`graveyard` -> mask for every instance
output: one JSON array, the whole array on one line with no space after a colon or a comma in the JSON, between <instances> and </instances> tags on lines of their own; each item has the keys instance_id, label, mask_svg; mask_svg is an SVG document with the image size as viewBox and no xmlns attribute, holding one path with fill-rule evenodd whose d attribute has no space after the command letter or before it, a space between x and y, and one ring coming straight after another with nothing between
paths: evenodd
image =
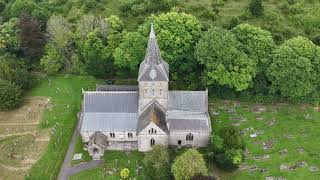
<instances>
[{"instance_id":1,"label":"graveyard","mask_svg":"<svg viewBox=\"0 0 320 180\"><path fill-rule=\"evenodd\" d=\"M319 128L320 124L320 110L312 105L282 103L268 104L249 102L242 102L236 101L211 99L210 108L213 129L217 130L225 126L236 126L239 130L246 144L245 159L244 163L235 172L224 172L208 162L208 166L212 175L217 176L221 179L234 179L238 180L255 179L275 180L294 179L317 179L320 175L320 139L318 135L320 132ZM140 152L133 152L128 154L121 152L107 151L104 158L104 164L97 168L79 173L69 179L102 179L106 178L115 179L119 178L119 171L126 167L130 169L131 177L144 178L142 163L141 161L143 156ZM80 148L75 153L81 152L85 158L87 153ZM200 149L200 152L205 153L205 149Z\"/></svg>"},{"instance_id":2,"label":"graveyard","mask_svg":"<svg viewBox=\"0 0 320 180\"><path fill-rule=\"evenodd\" d=\"M51 108L50 98L40 97L27 97L25 103L19 108L13 111L5 112L6 111L0 112L0 143L1 141L0 150L0 167L1 177L5 179L23 179L27 172L36 161L40 158L47 146L49 139L49 130L42 130L38 128L38 126L41 120L41 114L43 110Z\"/></svg>"},{"instance_id":3,"label":"graveyard","mask_svg":"<svg viewBox=\"0 0 320 180\"><path fill-rule=\"evenodd\" d=\"M309 105L299 104L290 104L284 103L266 104L252 103L222 100L212 100L210 106L211 116L214 129L218 129L224 126L236 126L239 130L246 144L245 161L236 172L229 173L224 177L227 179L264 179L268 180L283 179L316 179L320 177L320 140L319 136L320 131L318 127L320 126L320 113L318 108Z\"/></svg>"}]
</instances>

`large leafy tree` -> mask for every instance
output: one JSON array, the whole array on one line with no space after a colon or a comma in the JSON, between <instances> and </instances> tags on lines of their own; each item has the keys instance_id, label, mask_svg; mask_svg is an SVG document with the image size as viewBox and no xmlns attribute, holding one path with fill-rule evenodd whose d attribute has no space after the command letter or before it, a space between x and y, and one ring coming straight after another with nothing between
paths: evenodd
<instances>
[{"instance_id":1,"label":"large leafy tree","mask_svg":"<svg viewBox=\"0 0 320 180\"><path fill-rule=\"evenodd\" d=\"M39 59L39 58L42 53L43 48L45 41L44 37L44 33L40 30L40 26L37 20L32 17L28 14L26 13L22 13L19 19L20 34L20 38L21 48L25 56L28 57L31 62L34 62Z\"/></svg>"},{"instance_id":2,"label":"large leafy tree","mask_svg":"<svg viewBox=\"0 0 320 180\"><path fill-rule=\"evenodd\" d=\"M146 37L137 32L128 32L124 37L123 41L119 46L119 47L115 49L114 55L114 61L116 66L123 68L128 68L132 70L137 70L138 66L143 59L145 52L146 45L147 41Z\"/></svg>"},{"instance_id":3,"label":"large leafy tree","mask_svg":"<svg viewBox=\"0 0 320 180\"><path fill-rule=\"evenodd\" d=\"M175 179L178 180L190 179L195 176L204 176L208 175L208 170L206 166L206 164L202 155L195 149L189 149L186 151L181 155L177 157L172 165L171 171Z\"/></svg>"},{"instance_id":4,"label":"large leafy tree","mask_svg":"<svg viewBox=\"0 0 320 180\"><path fill-rule=\"evenodd\" d=\"M160 179L158 180L164 179L168 179L168 178L170 175L170 171L169 154L167 148L164 147L159 145L155 145L152 150L146 154L143 160L143 163L145 167L148 177L152 178L153 179Z\"/></svg>"},{"instance_id":5,"label":"large leafy tree","mask_svg":"<svg viewBox=\"0 0 320 180\"><path fill-rule=\"evenodd\" d=\"M251 0L249 4L249 9L252 15L258 17L263 15L264 8L262 4L262 0Z\"/></svg>"},{"instance_id":6,"label":"large leafy tree","mask_svg":"<svg viewBox=\"0 0 320 180\"><path fill-rule=\"evenodd\" d=\"M63 67L64 63L64 58L60 52L51 44L47 44L45 50L46 48L46 52L45 55L41 58L40 63L44 69L48 74L54 74L58 72Z\"/></svg>"},{"instance_id":7,"label":"large leafy tree","mask_svg":"<svg viewBox=\"0 0 320 180\"><path fill-rule=\"evenodd\" d=\"M0 110L6 110L15 108L21 104L22 102L22 92L21 88L12 82L7 80L0 79Z\"/></svg>"},{"instance_id":8,"label":"large leafy tree","mask_svg":"<svg viewBox=\"0 0 320 180\"><path fill-rule=\"evenodd\" d=\"M233 88L237 91L241 91L246 89L250 87L257 70L255 61L251 59L244 53L240 49L241 44L237 40L234 34L226 30L217 27L213 27L203 34L203 35L197 44L195 52L195 56L199 63L203 64L205 68L204 74L204 80L207 85L211 85L215 83L222 85L226 85Z\"/></svg>"},{"instance_id":9,"label":"large leafy tree","mask_svg":"<svg viewBox=\"0 0 320 180\"><path fill-rule=\"evenodd\" d=\"M5 54L0 56L0 79L1 79L12 82L20 87L24 90L25 90L29 89L32 85L33 83L33 79L28 71L27 67L24 61L21 59L16 58L14 55L9 54Z\"/></svg>"},{"instance_id":10,"label":"large leafy tree","mask_svg":"<svg viewBox=\"0 0 320 180\"><path fill-rule=\"evenodd\" d=\"M319 76L320 52L319 48L306 38L302 37L296 37L286 41L275 50L272 57L272 61L273 61L268 69L268 77L271 82L274 89L280 91L284 97L288 97L292 99L299 99L303 98L312 93L316 91L319 86Z\"/></svg>"},{"instance_id":11,"label":"large leafy tree","mask_svg":"<svg viewBox=\"0 0 320 180\"><path fill-rule=\"evenodd\" d=\"M49 37L50 42L57 48L59 49L63 49L67 48L70 42L73 35L72 31L71 30L71 26L69 22L63 17L60 15L55 15L51 16L47 23L47 30Z\"/></svg>"},{"instance_id":12,"label":"large leafy tree","mask_svg":"<svg viewBox=\"0 0 320 180\"><path fill-rule=\"evenodd\" d=\"M111 15L113 16L108 17L107 20L108 29L107 42L107 47L110 54L110 57L114 52L114 50L118 47L121 42L123 34L124 33L122 33L124 29L124 25L120 18L117 16Z\"/></svg>"},{"instance_id":13,"label":"large leafy tree","mask_svg":"<svg viewBox=\"0 0 320 180\"><path fill-rule=\"evenodd\" d=\"M272 35L269 31L264 30L259 27L247 24L240 24L231 30L231 32L235 35L237 39L240 43L240 50L248 55L252 60L256 61L258 67L258 71L260 72L264 72L266 68L269 63L270 58L269 58L275 46L275 44L273 40Z\"/></svg>"},{"instance_id":14,"label":"large leafy tree","mask_svg":"<svg viewBox=\"0 0 320 180\"><path fill-rule=\"evenodd\" d=\"M106 40L108 35L108 33L107 20L104 18L99 16L95 16L91 14L86 14L88 15L84 15L78 20L76 30L76 34L79 36L80 40L81 41L85 39L87 39L86 38L90 32L94 32L104 40Z\"/></svg>"},{"instance_id":15,"label":"large leafy tree","mask_svg":"<svg viewBox=\"0 0 320 180\"><path fill-rule=\"evenodd\" d=\"M20 41L18 36L19 32L19 30L17 26L18 20L17 18L12 18L7 22L5 23L0 26L0 48L2 52L2 53L7 52L16 53L20 47Z\"/></svg>"},{"instance_id":16,"label":"large leafy tree","mask_svg":"<svg viewBox=\"0 0 320 180\"><path fill-rule=\"evenodd\" d=\"M93 32L90 32L84 42L82 50L82 56L84 61L85 67L87 73L96 77L103 77L107 74L110 69L110 64L109 64L106 56L107 56L106 48L104 45L102 40L98 37L97 33Z\"/></svg>"}]
</instances>

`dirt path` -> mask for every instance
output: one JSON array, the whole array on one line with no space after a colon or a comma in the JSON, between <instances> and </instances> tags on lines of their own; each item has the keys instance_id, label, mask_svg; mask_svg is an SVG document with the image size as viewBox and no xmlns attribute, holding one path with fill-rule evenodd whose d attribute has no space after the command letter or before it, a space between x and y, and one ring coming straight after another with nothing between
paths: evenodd
<instances>
[{"instance_id":1,"label":"dirt path","mask_svg":"<svg viewBox=\"0 0 320 180\"><path fill-rule=\"evenodd\" d=\"M23 135L34 134L38 132L39 131L29 131L25 132L19 133L14 133L5 135L1 135L0 133L0 138L5 138L13 136L18 136Z\"/></svg>"},{"instance_id":2,"label":"dirt path","mask_svg":"<svg viewBox=\"0 0 320 180\"><path fill-rule=\"evenodd\" d=\"M34 125L38 125L40 123L38 122L35 122L31 123L0 123L0 126L29 126L30 124L30 126Z\"/></svg>"},{"instance_id":3,"label":"dirt path","mask_svg":"<svg viewBox=\"0 0 320 180\"><path fill-rule=\"evenodd\" d=\"M9 166L1 164L0 165L0 166L10 171L25 171L31 168L31 166L17 167Z\"/></svg>"}]
</instances>

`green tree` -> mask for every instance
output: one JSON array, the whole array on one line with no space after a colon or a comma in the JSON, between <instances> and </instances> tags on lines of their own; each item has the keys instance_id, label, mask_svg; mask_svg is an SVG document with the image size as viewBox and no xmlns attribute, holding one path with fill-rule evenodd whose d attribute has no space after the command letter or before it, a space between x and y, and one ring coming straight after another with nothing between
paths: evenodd
<instances>
[{"instance_id":1,"label":"green tree","mask_svg":"<svg viewBox=\"0 0 320 180\"><path fill-rule=\"evenodd\" d=\"M269 57L275 47L275 44L273 40L272 35L269 31L264 30L259 27L247 24L240 24L231 30L232 33L236 36L237 40L241 43L240 46L240 50L248 55L248 57L255 61L256 61L258 68L258 72L264 72L269 64L270 57Z\"/></svg>"},{"instance_id":2,"label":"green tree","mask_svg":"<svg viewBox=\"0 0 320 180\"><path fill-rule=\"evenodd\" d=\"M107 43L108 44L107 46L109 51L111 55L115 52L114 51L119 45L120 44L123 37L121 36L123 35L122 33L124 29L124 25L120 18L117 16L116 16L113 15L108 18L107 19L108 30Z\"/></svg>"},{"instance_id":3,"label":"green tree","mask_svg":"<svg viewBox=\"0 0 320 180\"><path fill-rule=\"evenodd\" d=\"M128 32L124 37L123 41L115 51L113 55L114 57L114 62L116 66L123 68L128 68L132 70L137 70L138 66L143 59L143 58L145 54L145 50L147 41L146 37L142 36L140 33L136 32Z\"/></svg>"},{"instance_id":4,"label":"green tree","mask_svg":"<svg viewBox=\"0 0 320 180\"><path fill-rule=\"evenodd\" d=\"M199 63L204 65L205 69L204 74L204 80L207 85L211 85L215 83L222 85L226 85L232 88L235 88L236 91L241 91L247 89L251 86L253 78L255 77L257 69L255 61L249 58L246 54L239 50L241 44L237 40L234 34L226 30L217 27L213 27L203 34L196 46L195 56Z\"/></svg>"},{"instance_id":5,"label":"green tree","mask_svg":"<svg viewBox=\"0 0 320 180\"><path fill-rule=\"evenodd\" d=\"M217 163L218 163L219 167L225 170L229 170L228 171L236 169L242 163L243 159L243 151L240 149L228 149L223 153L216 154L215 158Z\"/></svg>"},{"instance_id":6,"label":"green tree","mask_svg":"<svg viewBox=\"0 0 320 180\"><path fill-rule=\"evenodd\" d=\"M273 89L280 91L282 96L287 97L294 100L300 99L305 97L316 91L317 87L319 87L319 75L320 53L319 48L306 38L299 36L286 41L275 50L272 56L272 62L268 69L268 77L272 84Z\"/></svg>"},{"instance_id":7,"label":"green tree","mask_svg":"<svg viewBox=\"0 0 320 180\"><path fill-rule=\"evenodd\" d=\"M202 155L195 149L189 149L186 151L181 155L177 157L172 165L171 171L174 176L175 179L178 180L190 179L195 176L204 176L208 175L208 170L206 166L206 164Z\"/></svg>"},{"instance_id":8,"label":"green tree","mask_svg":"<svg viewBox=\"0 0 320 180\"><path fill-rule=\"evenodd\" d=\"M47 30L49 37L50 42L55 45L55 47L61 50L66 49L68 46L73 36L73 34L71 30L71 26L69 22L63 17L60 15L55 15L51 16L47 23Z\"/></svg>"},{"instance_id":9,"label":"green tree","mask_svg":"<svg viewBox=\"0 0 320 180\"><path fill-rule=\"evenodd\" d=\"M22 103L22 91L20 87L15 84L11 82L6 80L0 79L0 110L7 110L15 108L18 106Z\"/></svg>"},{"instance_id":10,"label":"green tree","mask_svg":"<svg viewBox=\"0 0 320 180\"><path fill-rule=\"evenodd\" d=\"M224 147L228 148L229 149L244 149L244 143L242 138L241 138L239 130L232 126L228 127L226 127L222 128L219 132L219 136L224 140Z\"/></svg>"},{"instance_id":11,"label":"green tree","mask_svg":"<svg viewBox=\"0 0 320 180\"><path fill-rule=\"evenodd\" d=\"M19 34L19 30L17 24L17 18L12 18L7 22L5 23L0 26L0 48L2 51L2 53L7 52L16 53L19 49L20 45L20 41L18 36Z\"/></svg>"},{"instance_id":12,"label":"green tree","mask_svg":"<svg viewBox=\"0 0 320 180\"><path fill-rule=\"evenodd\" d=\"M16 58L14 55L9 54L5 54L0 56L0 79L6 80L11 82L19 86L24 90L30 89L33 83L33 79L29 72L25 63L23 59Z\"/></svg>"},{"instance_id":13,"label":"green tree","mask_svg":"<svg viewBox=\"0 0 320 180\"><path fill-rule=\"evenodd\" d=\"M91 32L95 32L98 36L102 38L102 40L106 40L108 35L108 33L107 20L104 18L99 16L95 16L91 14L88 14L84 15L78 20L76 28L76 34L79 36L80 40L81 41L82 41L87 38L88 34Z\"/></svg>"},{"instance_id":14,"label":"green tree","mask_svg":"<svg viewBox=\"0 0 320 180\"><path fill-rule=\"evenodd\" d=\"M252 15L258 17L263 15L264 8L262 4L262 0L251 0L249 4L249 9Z\"/></svg>"},{"instance_id":15,"label":"green tree","mask_svg":"<svg viewBox=\"0 0 320 180\"><path fill-rule=\"evenodd\" d=\"M102 41L95 32L90 32L84 42L82 50L82 56L84 60L84 62L85 68L87 73L96 77L100 77L101 78L105 76L108 72L112 66L108 63L106 49Z\"/></svg>"},{"instance_id":16,"label":"green tree","mask_svg":"<svg viewBox=\"0 0 320 180\"><path fill-rule=\"evenodd\" d=\"M164 147L160 145L155 145L152 150L147 153L146 154L143 160L143 163L147 173L148 177L152 178L153 179L160 179L158 180L164 179L168 179L168 178L170 175L170 171L169 154L167 148Z\"/></svg>"},{"instance_id":17,"label":"green tree","mask_svg":"<svg viewBox=\"0 0 320 180\"><path fill-rule=\"evenodd\" d=\"M58 72L63 67L64 63L64 58L58 50L51 44L47 44L45 50L45 55L41 58L40 63L41 65L48 74L54 74Z\"/></svg>"}]
</instances>

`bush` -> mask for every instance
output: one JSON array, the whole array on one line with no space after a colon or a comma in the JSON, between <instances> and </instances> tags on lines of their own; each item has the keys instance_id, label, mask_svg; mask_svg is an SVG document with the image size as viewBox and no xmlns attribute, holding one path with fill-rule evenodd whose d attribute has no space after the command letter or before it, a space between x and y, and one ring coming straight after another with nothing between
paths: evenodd
<instances>
[{"instance_id":1,"label":"bush","mask_svg":"<svg viewBox=\"0 0 320 180\"><path fill-rule=\"evenodd\" d=\"M44 55L40 61L40 63L44 70L49 74L53 74L58 73L61 68L62 68L64 64L64 60L63 56L53 45L47 44L46 49L46 54Z\"/></svg>"},{"instance_id":2,"label":"bush","mask_svg":"<svg viewBox=\"0 0 320 180\"><path fill-rule=\"evenodd\" d=\"M20 87L13 83L9 81L0 79L0 110L7 110L15 108L19 106L22 102L22 91Z\"/></svg>"},{"instance_id":3,"label":"bush","mask_svg":"<svg viewBox=\"0 0 320 180\"><path fill-rule=\"evenodd\" d=\"M125 168L121 170L120 173L120 177L123 179L125 179L129 177L130 173L129 169L127 168Z\"/></svg>"},{"instance_id":4,"label":"bush","mask_svg":"<svg viewBox=\"0 0 320 180\"><path fill-rule=\"evenodd\" d=\"M143 160L143 163L146 170L147 176L153 179L168 179L169 175L170 177L170 173L169 154L167 148L164 147L160 145L155 145L151 151L147 153L146 154Z\"/></svg>"},{"instance_id":5,"label":"bush","mask_svg":"<svg viewBox=\"0 0 320 180\"><path fill-rule=\"evenodd\" d=\"M258 17L263 15L263 11L262 0L251 0L250 5L249 3L249 8L252 15Z\"/></svg>"},{"instance_id":6,"label":"bush","mask_svg":"<svg viewBox=\"0 0 320 180\"><path fill-rule=\"evenodd\" d=\"M206 164L202 155L195 149L189 149L186 151L181 155L177 157L172 165L171 171L174 176L175 179L177 180L190 179L195 176L204 176L208 175L208 170L206 166Z\"/></svg>"}]
</instances>

